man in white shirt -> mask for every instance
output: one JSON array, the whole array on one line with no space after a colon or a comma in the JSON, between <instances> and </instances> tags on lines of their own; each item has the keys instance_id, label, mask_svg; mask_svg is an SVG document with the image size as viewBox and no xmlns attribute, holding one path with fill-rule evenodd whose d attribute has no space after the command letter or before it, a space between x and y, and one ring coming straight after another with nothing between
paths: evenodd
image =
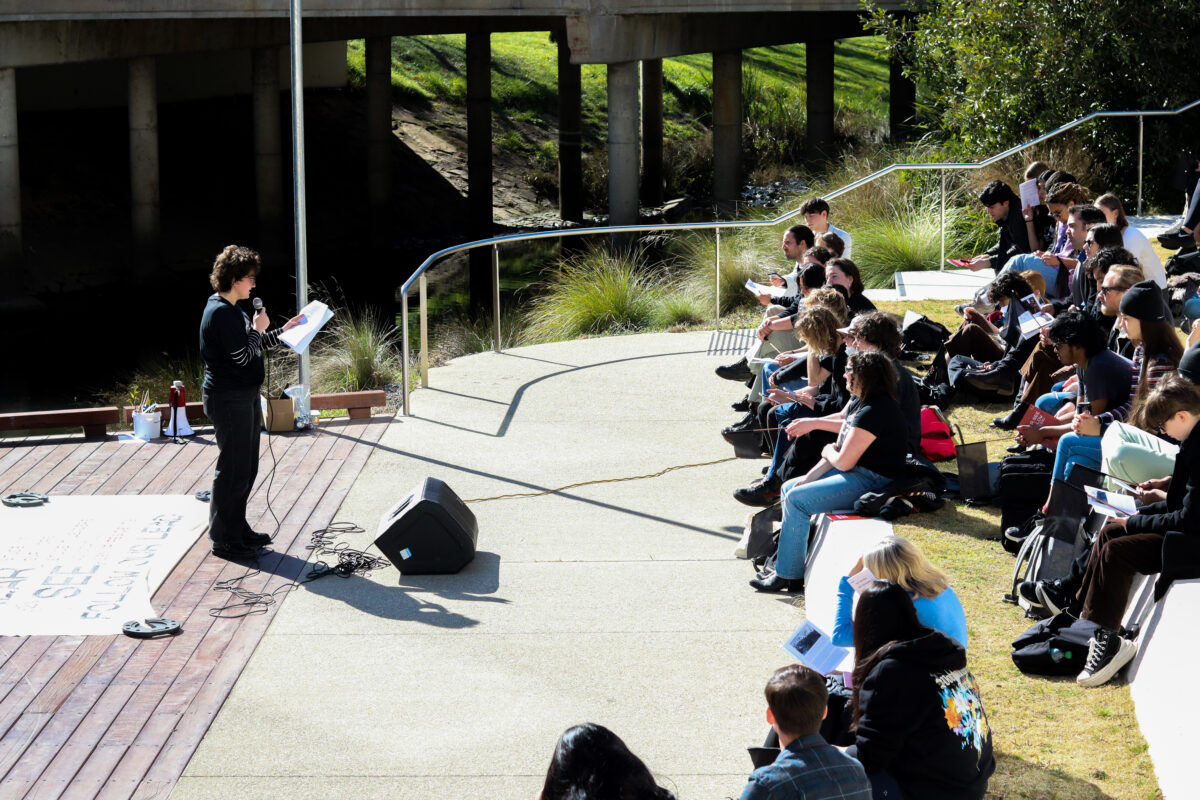
<instances>
[{"instance_id":1,"label":"man in white shirt","mask_svg":"<svg viewBox=\"0 0 1200 800\"><path fill-rule=\"evenodd\" d=\"M816 238L827 232L832 232L841 238L844 244L844 249L841 256L845 258L851 258L851 237L847 232L829 224L828 219L830 208L827 202L823 198L813 197L803 203L800 210L805 219L805 223L813 232Z\"/></svg>"}]
</instances>

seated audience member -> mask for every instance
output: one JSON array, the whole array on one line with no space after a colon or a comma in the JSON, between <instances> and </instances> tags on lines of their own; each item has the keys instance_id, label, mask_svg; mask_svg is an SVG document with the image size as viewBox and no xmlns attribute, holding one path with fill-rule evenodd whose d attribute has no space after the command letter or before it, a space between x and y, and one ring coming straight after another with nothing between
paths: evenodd
<instances>
[{"instance_id":1,"label":"seated audience member","mask_svg":"<svg viewBox=\"0 0 1200 800\"><path fill-rule=\"evenodd\" d=\"M860 352L882 352L890 358L896 373L896 395L906 436L906 454L919 453L921 432L919 395L915 378L898 360L902 345L901 335L893 320L881 311L858 315L843 331L847 347L854 347ZM775 477L780 484L805 474L820 460L822 449L834 440L842 425L845 412L843 408L823 416L803 416L786 424L783 430L788 440L773 450L774 455L767 475ZM771 505L774 501L774 494L765 500L757 494L761 483L757 482L747 489L734 494L739 501L751 505ZM784 403L784 395L773 395L771 400ZM763 428L773 427L764 423Z\"/></svg>"},{"instance_id":2,"label":"seated audience member","mask_svg":"<svg viewBox=\"0 0 1200 800\"><path fill-rule=\"evenodd\" d=\"M862 593L853 621L855 657L852 693L855 742L846 752L861 762L871 782L874 798L913 800L982 800L995 767L990 726L974 676L967 668L965 648L948 636L921 624L907 592L895 583L880 581Z\"/></svg>"},{"instance_id":3,"label":"seated audience member","mask_svg":"<svg viewBox=\"0 0 1200 800\"><path fill-rule=\"evenodd\" d=\"M828 220L830 209L829 205L822 197L808 198L802 205L800 211L804 217L805 223L813 232L815 237L820 237L829 232L841 238L843 250L837 255L840 257L851 258L852 240L850 234L830 224Z\"/></svg>"},{"instance_id":4,"label":"seated audience member","mask_svg":"<svg viewBox=\"0 0 1200 800\"><path fill-rule=\"evenodd\" d=\"M1123 405L1100 414L1086 412L1076 413L1071 432L1061 436L1056 451L1052 479L1066 481L1071 466L1078 463L1094 469L1101 467L1102 437L1110 425L1123 423L1140 405L1151 390L1165 377L1174 372L1183 354L1183 347L1175 330L1166 319L1166 311L1161 291L1153 281L1144 281L1128 289L1120 303L1119 323L1135 346L1133 353L1130 396ZM1156 459L1153 467L1141 466L1137 471L1142 474L1148 468L1154 470L1133 483L1164 474L1161 459ZM1134 457L1133 449L1126 448L1127 457Z\"/></svg>"},{"instance_id":5,"label":"seated audience member","mask_svg":"<svg viewBox=\"0 0 1200 800\"><path fill-rule=\"evenodd\" d=\"M775 571L750 582L756 590L765 592L802 591L811 519L814 515L851 507L866 492L879 490L902 475L907 451L906 430L895 422L903 415L896 398L897 375L891 359L882 353L859 352L849 356L845 380L852 397L844 412L837 440L821 449L821 458L804 476L787 482L782 488L783 515Z\"/></svg>"},{"instance_id":6,"label":"seated audience member","mask_svg":"<svg viewBox=\"0 0 1200 800\"><path fill-rule=\"evenodd\" d=\"M1011 394L1018 376L1019 363L1016 357L1000 363L1011 349L1024 347L1026 358L1034 344L1025 345L1020 326L1019 317L1025 310L1020 299L1035 293L1025 276L1005 270L988 287L988 301L1002 311L1002 323L999 329L973 306L964 308L964 320L936 355L925 379L926 383L948 383L947 367L954 356L965 356L979 363L975 375L991 388L999 388L1002 383L1007 386L1006 394Z\"/></svg>"},{"instance_id":7,"label":"seated audience member","mask_svg":"<svg viewBox=\"0 0 1200 800\"><path fill-rule=\"evenodd\" d=\"M1056 311L1072 307L1083 309L1089 300L1095 296L1097 286L1085 263L1089 256L1087 238L1088 231L1094 226L1105 222L1103 212L1093 205L1076 205L1068 209L1068 231L1072 244L1072 256L1075 263L1070 280L1070 291L1067 298L1056 304Z\"/></svg>"},{"instance_id":8,"label":"seated audience member","mask_svg":"<svg viewBox=\"0 0 1200 800\"><path fill-rule=\"evenodd\" d=\"M818 243L825 247L833 253L835 257L841 257L845 255L845 242L840 236L830 230L818 237Z\"/></svg>"},{"instance_id":9,"label":"seated audience member","mask_svg":"<svg viewBox=\"0 0 1200 800\"><path fill-rule=\"evenodd\" d=\"M734 491L734 498L747 505L760 506L772 505L778 497L781 480L774 472L789 444L788 436L779 434L780 429L793 420L805 417L818 417L841 411L849 398L844 376L847 354L839 329L839 320L834 311L821 305L814 305L802 313L797 324L799 332L809 348L808 385L794 392L773 385L771 391L772 402L780 401L778 405L771 405L771 412L757 418L761 427L770 431L771 452L777 454L767 472L747 489Z\"/></svg>"},{"instance_id":10,"label":"seated audience member","mask_svg":"<svg viewBox=\"0 0 1200 800\"><path fill-rule=\"evenodd\" d=\"M764 690L767 703L767 720L776 734L781 752L774 762L752 772L740 800L872 800L871 785L861 764L821 738L819 731L826 712L827 690L824 678L807 666L792 664L775 671Z\"/></svg>"},{"instance_id":11,"label":"seated audience member","mask_svg":"<svg viewBox=\"0 0 1200 800\"><path fill-rule=\"evenodd\" d=\"M674 800L674 795L665 788L659 787L646 765L609 729L595 723L586 723L568 728L560 737L556 745L539 800Z\"/></svg>"},{"instance_id":12,"label":"seated audience member","mask_svg":"<svg viewBox=\"0 0 1200 800\"><path fill-rule=\"evenodd\" d=\"M875 311L877 307L863 294L864 288L859 269L855 263L847 258L835 258L826 263L826 284L833 286L842 286L848 291L848 304L851 318L863 313Z\"/></svg>"},{"instance_id":13,"label":"seated audience member","mask_svg":"<svg viewBox=\"0 0 1200 800\"><path fill-rule=\"evenodd\" d=\"M1038 399L1038 407L1056 416L1056 423L1044 426L1018 425L1018 439L1024 444L1041 444L1046 440L1059 437L1071 431L1072 423L1081 407L1095 416L1119 408L1129 399L1131 384L1131 363L1105 347L1104 336L1096 321L1081 312L1071 311L1057 317L1046 329L1048 337L1063 364L1075 367L1078 380L1069 400L1062 406L1059 397L1048 394Z\"/></svg>"},{"instance_id":14,"label":"seated audience member","mask_svg":"<svg viewBox=\"0 0 1200 800\"><path fill-rule=\"evenodd\" d=\"M1053 580L1025 581L1018 588L1020 595L1034 607L1045 607L1053 616L1069 609L1078 616L1082 582L1095 547L1074 560L1067 575ZM1200 348L1189 348L1180 360L1177 375L1165 377L1150 395L1139 414L1139 424L1166 436L1161 425L1154 425L1150 419L1150 398L1160 394L1158 390L1171 384L1190 384L1194 387L1200 384ZM1172 458L1170 469L1157 473L1167 477L1147 479L1137 483L1136 499L1139 505L1148 507L1168 499L1168 490L1174 481L1173 476L1180 474L1177 459ZM1185 386L1173 385L1168 395L1172 407L1190 399ZM1174 509L1183 495L1173 496ZM1182 484L1176 484L1177 488L1182 488ZM1186 473L1180 480L1187 479ZM1193 458L1200 457L1192 453Z\"/></svg>"},{"instance_id":15,"label":"seated audience member","mask_svg":"<svg viewBox=\"0 0 1200 800\"><path fill-rule=\"evenodd\" d=\"M1090 645L1087 660L1076 681L1087 688L1103 685L1134 657L1138 645L1118 633L1135 575L1161 573L1155 585L1155 601L1162 599L1173 580L1200 576L1200 467L1200 436L1195 433L1200 416L1200 397L1194 384L1178 375L1165 380L1148 398L1145 411L1146 422L1182 443L1166 496L1163 500L1140 507L1134 516L1110 520L1096 537L1077 597L1081 605L1080 618L1093 621L1100 627Z\"/></svg>"},{"instance_id":16,"label":"seated audience member","mask_svg":"<svg viewBox=\"0 0 1200 800\"><path fill-rule=\"evenodd\" d=\"M793 272L797 271L802 263L807 249L814 245L814 238L811 230L803 225L794 225L784 232L781 248L785 258L794 263ZM764 352L768 356L793 349L799 345L791 331L790 325L769 331L769 335L759 335L762 342L755 347L753 354L757 356ZM729 380L746 381L753 375L746 356L731 364L716 367L716 375ZM767 319L786 313L786 306L777 302L770 294L758 295L759 302L767 305L766 314ZM778 286L784 286L787 282L779 275Z\"/></svg>"},{"instance_id":17,"label":"seated audience member","mask_svg":"<svg viewBox=\"0 0 1200 800\"><path fill-rule=\"evenodd\" d=\"M917 545L904 538L895 535L886 537L860 557L847 575L840 579L834 627L830 635L834 644L843 647L853 647L852 607L854 600L854 592L849 579L864 570L877 579L896 583L909 594L921 624L944 633L966 649L967 645L967 628L964 611L944 572L929 561Z\"/></svg>"},{"instance_id":18,"label":"seated audience member","mask_svg":"<svg viewBox=\"0 0 1200 800\"><path fill-rule=\"evenodd\" d=\"M1122 234L1122 246L1133 254L1148 279L1154 281L1160 288L1166 288L1167 278L1161 260L1146 236L1129 222L1120 199L1113 193L1102 194L1095 203L1104 213L1108 223L1115 225Z\"/></svg>"},{"instance_id":19,"label":"seated audience member","mask_svg":"<svg viewBox=\"0 0 1200 800\"><path fill-rule=\"evenodd\" d=\"M994 269L997 273L1003 269L1010 258L1020 253L1029 253L1036 249L1030 246L1030 229L1034 224L1024 220L1018 207L1020 200L1010 187L1002 181L991 181L980 193L979 201L986 208L989 215L1000 231L997 243L983 254L969 260L969 267L976 271L989 268Z\"/></svg>"}]
</instances>

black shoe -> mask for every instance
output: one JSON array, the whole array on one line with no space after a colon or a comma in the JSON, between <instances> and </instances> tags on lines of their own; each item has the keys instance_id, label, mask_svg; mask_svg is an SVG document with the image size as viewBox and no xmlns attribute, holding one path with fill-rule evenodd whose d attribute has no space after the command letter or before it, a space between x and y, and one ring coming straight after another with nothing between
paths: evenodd
<instances>
[{"instance_id":1,"label":"black shoe","mask_svg":"<svg viewBox=\"0 0 1200 800\"><path fill-rule=\"evenodd\" d=\"M1190 242L1194 241L1194 237L1192 233L1186 233L1180 228L1173 231L1168 230L1156 237L1160 245L1165 249L1176 250L1184 246Z\"/></svg>"},{"instance_id":2,"label":"black shoe","mask_svg":"<svg viewBox=\"0 0 1200 800\"><path fill-rule=\"evenodd\" d=\"M753 377L753 373L750 369L745 357L734 363L717 367L715 371L718 376L727 380L744 381Z\"/></svg>"},{"instance_id":3,"label":"black shoe","mask_svg":"<svg viewBox=\"0 0 1200 800\"><path fill-rule=\"evenodd\" d=\"M1031 610L1044 610L1045 607L1037 593L1038 582L1025 580L1021 582L1017 590L1018 596L1028 604Z\"/></svg>"},{"instance_id":4,"label":"black shoe","mask_svg":"<svg viewBox=\"0 0 1200 800\"><path fill-rule=\"evenodd\" d=\"M236 561L251 560L256 559L259 555L259 549L255 547L251 547L238 543L213 543L212 548L213 555L227 560Z\"/></svg>"},{"instance_id":5,"label":"black shoe","mask_svg":"<svg viewBox=\"0 0 1200 800\"><path fill-rule=\"evenodd\" d=\"M272 537L265 533L248 530L243 533L242 542L245 546L254 548L261 547L267 547L271 545L273 541Z\"/></svg>"},{"instance_id":6,"label":"black shoe","mask_svg":"<svg viewBox=\"0 0 1200 800\"><path fill-rule=\"evenodd\" d=\"M749 506L758 507L769 507L779 502L780 492L780 482L774 478L763 478L753 482L749 487L737 489L733 494L735 500Z\"/></svg>"},{"instance_id":7,"label":"black shoe","mask_svg":"<svg viewBox=\"0 0 1200 800\"><path fill-rule=\"evenodd\" d=\"M748 411L743 419L733 424L722 429L722 435L741 432L742 431L750 430L756 427L758 422L756 411Z\"/></svg>"},{"instance_id":8,"label":"black shoe","mask_svg":"<svg viewBox=\"0 0 1200 800\"><path fill-rule=\"evenodd\" d=\"M1017 443L1006 447L1007 452L1014 453L1023 453L1027 451L1027 446L1021 443Z\"/></svg>"},{"instance_id":9,"label":"black shoe","mask_svg":"<svg viewBox=\"0 0 1200 800\"><path fill-rule=\"evenodd\" d=\"M776 572L772 572L767 577L753 579L748 583L759 592L781 592L804 593L804 579L786 579L779 576Z\"/></svg>"},{"instance_id":10,"label":"black shoe","mask_svg":"<svg viewBox=\"0 0 1200 800\"><path fill-rule=\"evenodd\" d=\"M1036 584L1035 590L1042 605L1053 615L1058 615L1070 607L1072 598L1060 579L1053 581L1041 581Z\"/></svg>"},{"instance_id":11,"label":"black shoe","mask_svg":"<svg viewBox=\"0 0 1200 800\"><path fill-rule=\"evenodd\" d=\"M990 427L998 428L1004 430L1014 430L1024 415L1027 409L1027 404L1021 402L1006 416L994 418L990 424Z\"/></svg>"},{"instance_id":12,"label":"black shoe","mask_svg":"<svg viewBox=\"0 0 1200 800\"><path fill-rule=\"evenodd\" d=\"M744 413L750 411L751 407L748 395L741 400L731 404L731 407L734 411Z\"/></svg>"}]
</instances>

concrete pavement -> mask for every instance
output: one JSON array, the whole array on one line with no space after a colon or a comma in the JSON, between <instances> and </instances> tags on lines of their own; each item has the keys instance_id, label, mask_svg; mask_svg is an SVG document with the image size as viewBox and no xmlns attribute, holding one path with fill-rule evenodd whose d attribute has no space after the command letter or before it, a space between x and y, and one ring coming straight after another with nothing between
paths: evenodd
<instances>
[{"instance_id":1,"label":"concrete pavement","mask_svg":"<svg viewBox=\"0 0 1200 800\"><path fill-rule=\"evenodd\" d=\"M759 743L766 729L761 689L771 670L791 660L779 646L804 615L785 598L755 594L747 585L752 569L731 555L747 511L729 493L757 476L762 462L733 461L675 471L650 479L588 485L557 494L471 503L479 523L479 554L458 576L402 576L393 568L346 580L328 577L290 593L176 788L175 798L514 798L536 798L558 734L571 725L589 720L612 727L680 799L737 797L751 768L744 747ZM737 417L728 407L742 387L716 378L712 368L735 357L706 354L710 333L608 337L468 356L431 371L431 387L413 394L414 417L395 419L336 517L369 529L349 539L352 547L369 544L381 514L427 475L441 478L463 499L542 490L582 481L654 473L666 467L715 460L732 454L717 430Z\"/></svg>"}]
</instances>

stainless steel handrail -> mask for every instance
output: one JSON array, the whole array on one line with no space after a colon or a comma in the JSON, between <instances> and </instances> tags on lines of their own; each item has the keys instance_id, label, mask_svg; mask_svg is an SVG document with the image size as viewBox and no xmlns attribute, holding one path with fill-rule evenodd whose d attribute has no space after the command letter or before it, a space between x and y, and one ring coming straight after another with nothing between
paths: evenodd
<instances>
[{"instance_id":1,"label":"stainless steel handrail","mask_svg":"<svg viewBox=\"0 0 1200 800\"><path fill-rule=\"evenodd\" d=\"M428 369L426 271L431 265L453 254L485 246L493 246L493 278L494 352L501 352L499 284L499 246L505 243L572 236L693 230L714 230L716 234L716 273L718 292L715 325L720 326L719 296L720 234L722 229L776 226L801 214L798 207L772 219L578 228L516 234L471 241L445 248L429 255L401 287L402 367L403 415L409 416L409 361L408 294L414 282L419 282L419 305L421 350L420 361L421 385L428 387ZM826 200L831 200L894 172L905 170L941 170L941 219L942 265L945 261L945 205L946 189L945 174L947 170L971 170L984 168L1090 121L1107 117L1139 117L1137 216L1142 212L1143 142L1144 117L1177 115L1200 106L1200 98L1175 109L1153 109L1130 111L1101 111L1089 113L1047 133L977 162L929 162L895 163L823 195Z\"/></svg>"}]
</instances>

